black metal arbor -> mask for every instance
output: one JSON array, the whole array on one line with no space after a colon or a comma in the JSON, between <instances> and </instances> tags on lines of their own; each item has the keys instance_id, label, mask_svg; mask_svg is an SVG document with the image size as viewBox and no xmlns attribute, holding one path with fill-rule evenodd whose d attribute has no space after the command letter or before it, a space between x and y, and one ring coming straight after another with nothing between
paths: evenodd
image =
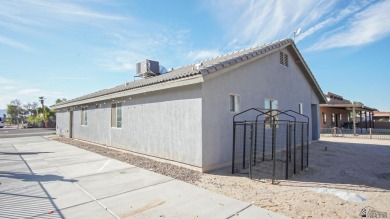
<instances>
[{"instance_id":1,"label":"black metal arbor","mask_svg":"<svg viewBox=\"0 0 390 219\"><path fill-rule=\"evenodd\" d=\"M309 147L309 117L292 110L281 111L279 110L268 110L252 108L235 115L233 118L233 144L232 173L242 173L249 174L249 178L266 179L272 179L272 183L277 179L287 179L298 171L301 171L308 167ZM245 116L245 120L237 120Z\"/></svg>"}]
</instances>

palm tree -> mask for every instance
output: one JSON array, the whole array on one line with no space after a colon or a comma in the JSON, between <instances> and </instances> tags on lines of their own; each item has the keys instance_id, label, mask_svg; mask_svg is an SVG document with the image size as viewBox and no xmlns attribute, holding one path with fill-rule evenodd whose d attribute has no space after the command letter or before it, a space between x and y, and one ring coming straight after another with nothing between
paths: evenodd
<instances>
[{"instance_id":1,"label":"palm tree","mask_svg":"<svg viewBox=\"0 0 390 219\"><path fill-rule=\"evenodd\" d=\"M42 97L39 97L40 103L41 101L43 112L43 116L45 120L45 113L44 100L45 99L44 96L40 96Z\"/></svg>"}]
</instances>

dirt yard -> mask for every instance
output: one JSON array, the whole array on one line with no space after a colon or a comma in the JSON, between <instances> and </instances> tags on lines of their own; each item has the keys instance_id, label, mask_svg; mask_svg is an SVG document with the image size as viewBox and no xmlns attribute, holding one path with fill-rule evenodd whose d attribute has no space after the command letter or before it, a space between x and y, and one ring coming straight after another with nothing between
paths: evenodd
<instances>
[{"instance_id":1,"label":"dirt yard","mask_svg":"<svg viewBox=\"0 0 390 219\"><path fill-rule=\"evenodd\" d=\"M253 203L258 206L295 218L362 218L358 215L362 209L369 206L378 211L387 212L387 216L390 217L390 141L381 140L348 139L342 138L324 138L320 141L312 144L310 148L309 167L308 171L298 174L286 181L279 181L279 185L273 185L269 182L252 181L245 176L231 175L230 168L221 169L207 174L203 174L200 180L194 183L198 186L244 201Z\"/></svg>"},{"instance_id":2,"label":"dirt yard","mask_svg":"<svg viewBox=\"0 0 390 219\"><path fill-rule=\"evenodd\" d=\"M359 213L363 208L370 207L378 211L387 213L387 217L390 218L390 140L381 140L334 138L328 137L310 145L309 168L307 172L300 173L285 181L278 181L278 185L274 185L269 182L261 182L257 180L251 180L244 175L236 174L232 176L230 167L204 174L192 170L134 155L129 153L66 138L52 138L55 140L70 144L156 172L182 180L221 194L247 202L285 215L294 218L360 218Z\"/></svg>"}]
</instances>

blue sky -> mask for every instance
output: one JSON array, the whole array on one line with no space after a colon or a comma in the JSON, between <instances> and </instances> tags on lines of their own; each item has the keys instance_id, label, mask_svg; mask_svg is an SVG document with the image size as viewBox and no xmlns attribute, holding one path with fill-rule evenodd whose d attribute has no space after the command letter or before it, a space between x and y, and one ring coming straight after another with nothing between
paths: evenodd
<instances>
[{"instance_id":1,"label":"blue sky","mask_svg":"<svg viewBox=\"0 0 390 219\"><path fill-rule=\"evenodd\" d=\"M133 80L136 63L145 59L157 60L167 68L173 68L249 47L285 38L297 28L301 27L301 33L296 39L297 45L324 92L330 91L341 95L350 100L363 102L367 106L376 108L382 111L390 111L390 78L388 54L390 50L390 1L362 0L358 1L330 0L317 1L303 0L290 1L246 0L185 0L135 0L131 1L79 0L61 1L49 0L17 0L13 1L2 1L0 9L0 108L5 108L10 101L17 98L24 103L38 101L38 96L45 96L49 105L53 104L56 98L73 98Z\"/></svg>"}]
</instances>

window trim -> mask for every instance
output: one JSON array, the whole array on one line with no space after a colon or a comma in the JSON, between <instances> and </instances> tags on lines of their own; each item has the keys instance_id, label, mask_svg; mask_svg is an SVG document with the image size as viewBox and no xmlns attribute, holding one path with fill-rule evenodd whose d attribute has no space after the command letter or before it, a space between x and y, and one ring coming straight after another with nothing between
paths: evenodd
<instances>
[{"instance_id":1,"label":"window trim","mask_svg":"<svg viewBox=\"0 0 390 219\"><path fill-rule=\"evenodd\" d=\"M303 115L303 103L301 102L299 103L298 104L298 110L299 114Z\"/></svg>"},{"instance_id":2,"label":"window trim","mask_svg":"<svg viewBox=\"0 0 390 219\"><path fill-rule=\"evenodd\" d=\"M279 110L279 101L275 99L269 98L265 98L264 101L264 109L267 110ZM278 107L274 108L272 107L274 102L276 102L276 106ZM279 116L277 115L275 118L276 122L277 121L279 120ZM269 117L271 116L265 115L265 119L266 121L268 117L271 118ZM266 107L266 103L269 103L269 108ZM271 112L271 115L273 115L273 112ZM277 114L279 113L275 112L275 114Z\"/></svg>"},{"instance_id":3,"label":"window trim","mask_svg":"<svg viewBox=\"0 0 390 219\"><path fill-rule=\"evenodd\" d=\"M123 115L122 112L122 103L117 103L116 108L116 128L123 128L122 127L122 120L123 122L122 115ZM118 111L120 111L120 127L118 125L118 121L119 123L118 118L119 118L118 115L119 115Z\"/></svg>"},{"instance_id":4,"label":"window trim","mask_svg":"<svg viewBox=\"0 0 390 219\"><path fill-rule=\"evenodd\" d=\"M322 118L323 124L327 124L327 115L324 111L322 114Z\"/></svg>"},{"instance_id":5,"label":"window trim","mask_svg":"<svg viewBox=\"0 0 390 219\"><path fill-rule=\"evenodd\" d=\"M122 114L123 116L122 111L122 103L120 102L116 103L112 103L111 106L111 128L121 129L123 124L122 121L123 123ZM120 127L118 127L118 111L120 111ZM115 118L113 118L113 108L115 108ZM113 119L115 119L115 123L113 123ZM121 106L118 106L119 105Z\"/></svg>"},{"instance_id":6,"label":"window trim","mask_svg":"<svg viewBox=\"0 0 390 219\"><path fill-rule=\"evenodd\" d=\"M81 107L81 126L87 126L88 124L88 107Z\"/></svg>"},{"instance_id":7,"label":"window trim","mask_svg":"<svg viewBox=\"0 0 390 219\"><path fill-rule=\"evenodd\" d=\"M229 112L232 113L236 113L240 112L240 108L241 102L240 96L241 95L237 94L230 93L229 96ZM233 98L233 105L234 109L232 111L232 96Z\"/></svg>"},{"instance_id":8,"label":"window trim","mask_svg":"<svg viewBox=\"0 0 390 219\"><path fill-rule=\"evenodd\" d=\"M331 125L334 125L336 120L336 116L335 113L331 113Z\"/></svg>"}]
</instances>

